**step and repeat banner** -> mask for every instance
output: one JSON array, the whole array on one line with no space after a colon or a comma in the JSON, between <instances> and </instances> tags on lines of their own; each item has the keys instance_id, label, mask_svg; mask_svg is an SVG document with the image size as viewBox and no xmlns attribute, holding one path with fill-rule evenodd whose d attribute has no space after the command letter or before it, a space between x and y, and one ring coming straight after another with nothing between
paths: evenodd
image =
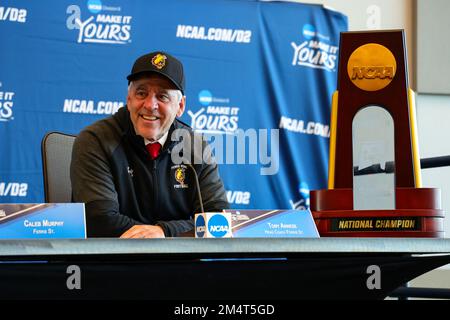
<instances>
[{"instance_id":1,"label":"step and repeat banner","mask_svg":"<svg viewBox=\"0 0 450 320\"><path fill-rule=\"evenodd\" d=\"M44 202L41 154L40 147L42 138L47 132L54 131L76 134L84 127L115 112L125 106L127 90L126 78L135 59L148 52L162 50L179 58L185 65L187 106L182 120L208 138L216 156L231 206L238 209L262 208L301 209L309 204L309 190L326 187L327 173L331 96L336 87L340 32L347 30L347 16L320 6L286 2L215 0L167 0L163 1L135 0L4 0L0 4L0 203L35 203Z\"/></svg>"}]
</instances>

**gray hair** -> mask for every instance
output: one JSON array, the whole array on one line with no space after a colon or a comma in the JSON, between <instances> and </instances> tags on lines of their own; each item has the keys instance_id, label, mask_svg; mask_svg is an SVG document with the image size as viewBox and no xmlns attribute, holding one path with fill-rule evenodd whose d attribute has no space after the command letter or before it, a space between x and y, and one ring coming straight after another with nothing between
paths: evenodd
<instances>
[{"instance_id":1,"label":"gray hair","mask_svg":"<svg viewBox=\"0 0 450 320\"><path fill-rule=\"evenodd\" d=\"M172 89L176 91L177 95L177 103L180 103L183 97L183 95L181 91L182 90L176 89ZM133 84L133 81L130 81L128 85L128 93L130 93L131 88Z\"/></svg>"}]
</instances>

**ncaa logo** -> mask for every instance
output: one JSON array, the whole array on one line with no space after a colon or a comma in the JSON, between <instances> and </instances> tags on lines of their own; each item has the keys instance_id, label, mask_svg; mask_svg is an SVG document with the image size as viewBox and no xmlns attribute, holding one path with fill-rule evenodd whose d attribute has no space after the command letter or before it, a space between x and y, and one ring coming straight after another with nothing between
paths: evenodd
<instances>
[{"instance_id":1,"label":"ncaa logo","mask_svg":"<svg viewBox=\"0 0 450 320\"><path fill-rule=\"evenodd\" d=\"M203 216L204 215L198 215L196 220L195 223L195 227L196 237L201 238L203 238L205 234L206 229L205 220Z\"/></svg>"},{"instance_id":2,"label":"ncaa logo","mask_svg":"<svg viewBox=\"0 0 450 320\"><path fill-rule=\"evenodd\" d=\"M213 237L218 238L224 237L229 231L230 227L228 221L224 216L220 214L215 215L209 219L208 224L209 232Z\"/></svg>"},{"instance_id":3,"label":"ncaa logo","mask_svg":"<svg viewBox=\"0 0 450 320\"><path fill-rule=\"evenodd\" d=\"M102 10L102 4L101 0L89 0L87 3L88 10L92 13L96 14Z\"/></svg>"},{"instance_id":4,"label":"ncaa logo","mask_svg":"<svg viewBox=\"0 0 450 320\"><path fill-rule=\"evenodd\" d=\"M200 103L204 106L208 106L212 101L212 93L208 90L203 90L199 92L198 97Z\"/></svg>"},{"instance_id":5,"label":"ncaa logo","mask_svg":"<svg viewBox=\"0 0 450 320\"><path fill-rule=\"evenodd\" d=\"M310 24L305 24L302 31L305 38L309 40L315 37L316 35L316 30L314 26Z\"/></svg>"}]
</instances>

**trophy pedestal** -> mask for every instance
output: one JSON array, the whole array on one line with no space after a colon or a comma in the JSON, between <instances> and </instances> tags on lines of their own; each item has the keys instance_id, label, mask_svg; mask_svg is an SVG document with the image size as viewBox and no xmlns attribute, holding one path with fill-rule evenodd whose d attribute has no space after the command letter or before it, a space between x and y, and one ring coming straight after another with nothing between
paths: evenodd
<instances>
[{"instance_id":1,"label":"trophy pedestal","mask_svg":"<svg viewBox=\"0 0 450 320\"><path fill-rule=\"evenodd\" d=\"M421 237L444 238L444 213L441 209L441 195L439 189L431 188L396 188L396 209L390 210L353 210L353 189L336 189L311 191L311 211L321 237Z\"/></svg>"}]
</instances>

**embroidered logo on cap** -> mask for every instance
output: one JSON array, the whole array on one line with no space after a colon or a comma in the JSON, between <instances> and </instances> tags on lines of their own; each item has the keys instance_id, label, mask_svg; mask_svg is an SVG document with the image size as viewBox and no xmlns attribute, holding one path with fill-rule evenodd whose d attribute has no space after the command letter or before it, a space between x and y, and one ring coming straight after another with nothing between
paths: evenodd
<instances>
[{"instance_id":1,"label":"embroidered logo on cap","mask_svg":"<svg viewBox=\"0 0 450 320\"><path fill-rule=\"evenodd\" d=\"M152 58L152 63L156 68L161 69L165 66L167 57L164 55L159 53Z\"/></svg>"}]
</instances>

